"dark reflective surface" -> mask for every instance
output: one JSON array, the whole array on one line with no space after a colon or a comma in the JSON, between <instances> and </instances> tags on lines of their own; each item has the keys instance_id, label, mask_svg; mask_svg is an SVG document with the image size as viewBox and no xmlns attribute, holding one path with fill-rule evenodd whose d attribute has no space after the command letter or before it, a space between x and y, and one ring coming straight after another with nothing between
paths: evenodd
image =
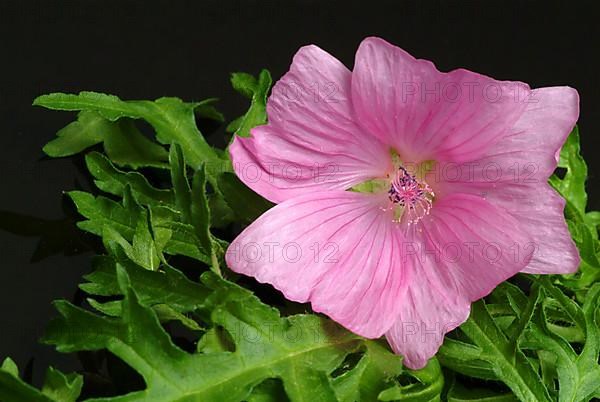
<instances>
[{"instance_id":1,"label":"dark reflective surface","mask_svg":"<svg viewBox=\"0 0 600 402\"><path fill-rule=\"evenodd\" d=\"M61 191L92 188L88 178L81 172L81 158L50 160L42 157L41 147L62 127L74 118L72 113L53 112L29 106L34 97L47 92L93 90L117 94L123 98L154 98L169 95L192 101L214 96L221 97L221 109L230 120L243 112L246 102L229 87L228 74L233 71L258 72L261 67L268 67L276 78L286 71L293 53L302 45L315 42L351 67L356 46L365 35L379 35L420 57L435 61L441 70L463 67L499 78L525 81L535 87L567 84L578 89L581 96L581 128L583 151L590 167L589 191L591 208L600 209L598 189L600 164L596 155L600 129L599 31L591 2L556 5L546 2L430 2L426 5L403 1L369 2L357 6L343 2L287 1L285 7L269 1L139 2L101 1L5 1L0 1L0 301L0 358L10 355L38 383L48 363L66 371L83 367L90 371L98 362L85 355L79 363L75 356L66 357L36 342L53 312L51 301L58 298L80 301L76 290L82 274L89 271L90 250L98 246L95 240L80 233L74 226L77 217L68 201L64 201ZM101 376L91 386L106 380Z\"/></svg>"}]
</instances>

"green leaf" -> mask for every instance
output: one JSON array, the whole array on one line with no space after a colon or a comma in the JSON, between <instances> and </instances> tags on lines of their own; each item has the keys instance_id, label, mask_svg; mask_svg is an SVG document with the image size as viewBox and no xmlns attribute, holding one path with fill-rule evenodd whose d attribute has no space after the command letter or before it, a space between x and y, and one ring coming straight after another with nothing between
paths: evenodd
<instances>
[{"instance_id":1,"label":"green leaf","mask_svg":"<svg viewBox=\"0 0 600 402\"><path fill-rule=\"evenodd\" d=\"M231 83L233 88L238 92L248 99L252 100L254 94L257 90L258 86L258 80L252 75L247 73L241 72L231 73Z\"/></svg>"},{"instance_id":2,"label":"green leaf","mask_svg":"<svg viewBox=\"0 0 600 402\"><path fill-rule=\"evenodd\" d=\"M125 270L138 289L137 293L140 303L146 306L153 306L159 304L165 304L182 313L190 312L200 307L209 294L209 290L205 286L189 280L179 271L167 265L163 265L160 271L149 271L129 261L117 262L112 256L98 256L93 260L94 272L83 277L89 282L81 284L80 288L89 294L97 296L113 296L124 295L119 287L116 274L117 266Z\"/></svg>"},{"instance_id":3,"label":"green leaf","mask_svg":"<svg viewBox=\"0 0 600 402\"><path fill-rule=\"evenodd\" d=\"M482 361L487 362L497 378L505 383L515 394L520 400L550 401L551 399L538 374L522 351L515 345L514 340L508 339L498 326L488 311L484 302L480 300L472 305L470 318L459 328L472 341L478 352L463 357L464 361L473 358L476 363ZM446 355L445 359L453 363L451 367L460 371L462 365L453 361L451 356ZM439 354L444 355L448 349L442 348ZM538 298L534 294L530 297ZM518 324L521 329L523 324Z\"/></svg>"},{"instance_id":4,"label":"green leaf","mask_svg":"<svg viewBox=\"0 0 600 402\"><path fill-rule=\"evenodd\" d=\"M83 384L83 380L82 376L75 374L70 374L66 375L51 367L47 370L45 382L41 392L53 400L63 402L75 402L80 395Z\"/></svg>"},{"instance_id":5,"label":"green leaf","mask_svg":"<svg viewBox=\"0 0 600 402\"><path fill-rule=\"evenodd\" d=\"M230 334L223 328L219 326L208 328L197 344L197 351L202 353L229 352L235 351L235 343Z\"/></svg>"},{"instance_id":6,"label":"green leaf","mask_svg":"<svg viewBox=\"0 0 600 402\"><path fill-rule=\"evenodd\" d=\"M211 269L220 276L221 274L219 258L218 254L224 255L223 248L218 242L214 240L210 231L211 217L211 213L206 192L206 175L205 166L203 165L195 174L193 178L192 190L191 219L199 244L206 254L211 255Z\"/></svg>"},{"instance_id":7,"label":"green leaf","mask_svg":"<svg viewBox=\"0 0 600 402\"><path fill-rule=\"evenodd\" d=\"M43 150L48 156L55 157L61 157L73 155L101 142L104 140L104 134L108 131L112 130L111 123L94 112L83 111L78 114L78 119L57 132L57 138L51 141L44 146Z\"/></svg>"},{"instance_id":8,"label":"green leaf","mask_svg":"<svg viewBox=\"0 0 600 402\"><path fill-rule=\"evenodd\" d=\"M259 125L265 124L267 119L266 110L267 97L272 84L272 80L269 72L263 69L260 73L257 80L251 75L244 73L236 73L232 74L231 81L234 88L244 96L251 99L251 103L250 107L239 123L236 123L232 128L237 126L235 134L242 137L248 137L250 134L250 129Z\"/></svg>"},{"instance_id":9,"label":"green leaf","mask_svg":"<svg viewBox=\"0 0 600 402\"><path fill-rule=\"evenodd\" d=\"M123 166L130 166L134 168L149 167L166 168L168 153L161 145L155 143L144 136L137 128L134 121L130 119L122 119L111 124L112 130L105 131L104 140L104 148L109 158L118 165Z\"/></svg>"},{"instance_id":10,"label":"green leaf","mask_svg":"<svg viewBox=\"0 0 600 402\"><path fill-rule=\"evenodd\" d=\"M211 226L217 228L226 228L227 226L235 221L236 217L231 207L229 206L222 193L222 188L221 192L208 194L208 199L209 209L211 212Z\"/></svg>"},{"instance_id":11,"label":"green leaf","mask_svg":"<svg viewBox=\"0 0 600 402\"><path fill-rule=\"evenodd\" d=\"M499 305L508 305L513 313L520 316L523 308L528 304L528 298L519 287L509 282L503 282L497 286L493 293L489 297L490 301ZM488 309L490 308L490 304L487 305Z\"/></svg>"},{"instance_id":12,"label":"green leaf","mask_svg":"<svg viewBox=\"0 0 600 402\"><path fill-rule=\"evenodd\" d=\"M168 304L156 304L151 306L161 323L173 321L179 321L184 326L192 330L197 331L202 329L198 323L184 314L176 310ZM122 305L120 301L111 301L102 303L88 297L87 301L96 310L110 317L118 317L122 315Z\"/></svg>"},{"instance_id":13,"label":"green leaf","mask_svg":"<svg viewBox=\"0 0 600 402\"><path fill-rule=\"evenodd\" d=\"M102 231L101 235L106 248L116 255L124 255L138 265L150 270L157 270L160 259L160 255L149 228L148 215L146 210L140 209L132 238L131 245L128 241L118 230L109 225L102 226Z\"/></svg>"},{"instance_id":14,"label":"green leaf","mask_svg":"<svg viewBox=\"0 0 600 402\"><path fill-rule=\"evenodd\" d=\"M600 347L600 327L596 319L596 314L600 307L599 301L600 297L600 284L596 284L588 293L582 311L584 320L585 338L585 343L580 354L576 354L572 346L561 337L549 330L543 309L539 309L530 331L526 333L525 342L528 347L547 350L556 356L555 370L559 385L558 401L574 401L581 402L590 400L594 394L600 391L600 366L598 362ZM570 308L567 304L563 306Z\"/></svg>"},{"instance_id":15,"label":"green leaf","mask_svg":"<svg viewBox=\"0 0 600 402\"><path fill-rule=\"evenodd\" d=\"M123 101L116 96L92 92L82 92L77 95L58 93L43 95L34 100L34 104L55 110L76 111L93 111L109 121L114 122L122 118L143 119L155 128L157 140L163 144L177 143L181 146L187 161L194 169L198 168L201 163L222 161L212 147L204 140L195 123L194 110L200 104L186 103L176 98L161 98L154 101Z\"/></svg>"},{"instance_id":16,"label":"green leaf","mask_svg":"<svg viewBox=\"0 0 600 402\"><path fill-rule=\"evenodd\" d=\"M481 347L454 339L449 337L445 337L444 342L436 356L442 365L462 374L468 376L485 380L499 380L492 366L488 361L484 360L485 356Z\"/></svg>"},{"instance_id":17,"label":"green leaf","mask_svg":"<svg viewBox=\"0 0 600 402\"><path fill-rule=\"evenodd\" d=\"M585 184L587 177L587 166L580 153L579 134L576 126L561 150L559 167L567 169L563 179L554 174L548 182L566 199L566 207L565 212L571 234L579 250L582 261L576 275L562 278L561 282L574 289L587 289L595 282L600 281L600 244L598 234L598 219L599 215L597 211L586 213L587 197L585 190Z\"/></svg>"},{"instance_id":18,"label":"green leaf","mask_svg":"<svg viewBox=\"0 0 600 402\"><path fill-rule=\"evenodd\" d=\"M18 368L16 364L11 358L7 357L3 362L2 366L0 366L0 370L2 370L16 377L18 377L19 373Z\"/></svg>"},{"instance_id":19,"label":"green leaf","mask_svg":"<svg viewBox=\"0 0 600 402\"><path fill-rule=\"evenodd\" d=\"M538 284L535 282L530 291L530 296L524 304L521 304L522 310L518 311L518 319L513 322L506 330L506 332L509 337L510 348L516 352L517 352L519 338L527 327L531 319L540 299L540 292L538 288ZM510 293L506 294L512 305L517 305L517 300L513 299Z\"/></svg>"},{"instance_id":20,"label":"green leaf","mask_svg":"<svg viewBox=\"0 0 600 402\"><path fill-rule=\"evenodd\" d=\"M191 189L187 175L187 171L183 154L180 147L175 144L171 147L170 157L171 171L171 178L174 189L177 207L182 213L182 219L185 224L189 224L193 228L198 244L204 255L210 256L210 264L214 271L219 274L220 270L215 248L213 244L212 236L209 229L211 221L207 195L206 194L206 172L204 163L201 165L199 170L194 174L192 187Z\"/></svg>"},{"instance_id":21,"label":"green leaf","mask_svg":"<svg viewBox=\"0 0 600 402\"><path fill-rule=\"evenodd\" d=\"M226 132L232 134L236 132L240 127L243 120L244 120L244 116L239 116L239 117L231 121L226 127Z\"/></svg>"},{"instance_id":22,"label":"green leaf","mask_svg":"<svg viewBox=\"0 0 600 402\"><path fill-rule=\"evenodd\" d=\"M177 221L178 214L175 214L170 208L150 207L152 227L155 234L159 234L167 239L162 251L171 255L181 255L193 258L203 262L209 265L211 264L211 257L204 250L199 247L199 241L196 237L194 227L189 224L185 224Z\"/></svg>"},{"instance_id":23,"label":"green leaf","mask_svg":"<svg viewBox=\"0 0 600 402\"><path fill-rule=\"evenodd\" d=\"M184 223L191 223L191 190L187 175L187 170L182 150L180 146L176 144L173 144L170 149L169 159L171 168L171 179L173 186L177 208L182 212L182 219Z\"/></svg>"},{"instance_id":24,"label":"green leaf","mask_svg":"<svg viewBox=\"0 0 600 402\"><path fill-rule=\"evenodd\" d=\"M184 314L176 310L168 304L158 304L153 306L153 309L159 318L160 322L171 321L177 321L181 322L184 326L192 330L198 331L202 329L197 322L192 319L188 317Z\"/></svg>"},{"instance_id":25,"label":"green leaf","mask_svg":"<svg viewBox=\"0 0 600 402\"><path fill-rule=\"evenodd\" d=\"M144 211L132 198L125 197L122 204L101 196L95 197L88 193L76 191L67 193L75 203L79 213L84 216L87 220L78 223L78 228L102 237L103 235L115 233L105 231L106 226L122 236L128 242L132 242L139 221L139 217ZM210 257L203 253L198 247L198 241L195 237L193 226L178 222L178 213L168 208L160 207L151 207L151 218L152 230L156 233L161 230L170 232L168 240L162 249L165 253L173 255L183 255L210 264Z\"/></svg>"},{"instance_id":26,"label":"green leaf","mask_svg":"<svg viewBox=\"0 0 600 402\"><path fill-rule=\"evenodd\" d=\"M397 384L381 392L378 397L378 400L385 401L391 401L400 400L408 402L419 402L440 401L444 382L444 378L442 374L441 368L436 358L431 358L425 368L418 370L408 372L420 382L408 385L401 385Z\"/></svg>"},{"instance_id":27,"label":"green leaf","mask_svg":"<svg viewBox=\"0 0 600 402\"><path fill-rule=\"evenodd\" d=\"M210 213L206 191L206 174L204 165L202 165L200 169L194 173L191 196L191 222L195 230L196 235L202 248L209 253L213 253L212 238L210 231Z\"/></svg>"},{"instance_id":28,"label":"green leaf","mask_svg":"<svg viewBox=\"0 0 600 402\"><path fill-rule=\"evenodd\" d=\"M140 211L134 203L130 202L120 204L112 200L102 196L94 197L92 194L80 191L74 191L67 193L75 204L79 213L88 220L77 223L79 228L102 237L104 227L108 226L112 227L120 233L128 240L132 240L135 229L140 213Z\"/></svg>"},{"instance_id":29,"label":"green leaf","mask_svg":"<svg viewBox=\"0 0 600 402\"><path fill-rule=\"evenodd\" d=\"M541 276L538 280L548 294L556 300L560 306L568 316L570 320L582 329L586 327L585 319L582 311L580 307L562 291L552 283L550 277L546 276Z\"/></svg>"},{"instance_id":30,"label":"green leaf","mask_svg":"<svg viewBox=\"0 0 600 402\"><path fill-rule=\"evenodd\" d=\"M186 353L175 346L161 327L156 313L143 305L137 292L132 288L133 278L119 267L117 277L121 293L125 294L122 306L122 318L101 317L63 301L55 303L61 316L51 323L44 340L63 352L106 349L118 356L143 376L147 388L123 396L105 399L111 401L195 400L240 401L250 397L257 386L272 378L280 378L285 392L291 401L337 401L335 381L330 375L342 364L347 356L361 348L363 340L324 319L313 315L297 315L283 318L275 309L265 305L249 292L210 274L203 275L203 285L211 289L211 294L203 299L199 310L209 324L227 331L234 343L234 352L205 347L196 353ZM358 368L354 367L344 375L355 383L368 380L375 373L387 368L391 370L388 375L398 372L398 357L381 349L370 357L385 355L377 364L370 360ZM385 363L394 356L395 360ZM357 391L349 391L353 396Z\"/></svg>"},{"instance_id":31,"label":"green leaf","mask_svg":"<svg viewBox=\"0 0 600 402\"><path fill-rule=\"evenodd\" d=\"M218 179L220 188L224 197L225 201L231 208L237 220L247 224L252 222L274 205L260 196L244 184L232 173L223 173Z\"/></svg>"},{"instance_id":32,"label":"green leaf","mask_svg":"<svg viewBox=\"0 0 600 402\"><path fill-rule=\"evenodd\" d=\"M333 382L339 401L343 402L366 401L375 401L382 389L385 389L393 383L394 378L402 373L403 369L400 356L391 354L388 347L383 345L376 341L372 341L366 340L364 349L361 353L360 359L355 366L334 378Z\"/></svg>"},{"instance_id":33,"label":"green leaf","mask_svg":"<svg viewBox=\"0 0 600 402\"><path fill-rule=\"evenodd\" d=\"M593 229L593 228L597 229L600 225L600 212L598 211L590 211L592 212L589 212L585 215L584 219L587 225ZM598 240L598 231L596 230L592 230L592 233L595 240Z\"/></svg>"},{"instance_id":34,"label":"green leaf","mask_svg":"<svg viewBox=\"0 0 600 402\"><path fill-rule=\"evenodd\" d=\"M578 127L576 126L561 149L558 166L567 170L563 179L555 175L550 178L550 182L567 201L567 215L578 220L582 220L585 213L587 202L587 194L585 190L585 182L587 178L587 166L580 153L579 136Z\"/></svg>"},{"instance_id":35,"label":"green leaf","mask_svg":"<svg viewBox=\"0 0 600 402\"><path fill-rule=\"evenodd\" d=\"M571 234L579 250L582 260L594 269L600 270L600 263L598 253L598 249L600 246L600 242L596 239L594 237L592 230L596 233L596 228L590 228L590 226L584 223L569 220L568 223Z\"/></svg>"},{"instance_id":36,"label":"green leaf","mask_svg":"<svg viewBox=\"0 0 600 402\"><path fill-rule=\"evenodd\" d=\"M81 111L78 116L78 120L68 125L57 133L57 138L47 144L44 148L44 152L51 157L61 157L73 155L80 152L93 145L103 142L105 151L112 161L121 166L129 166L136 168L148 166L162 168L166 167L167 152L163 147L147 139L135 126L134 122L130 119L125 119L115 122L110 121L93 111Z\"/></svg>"},{"instance_id":37,"label":"green leaf","mask_svg":"<svg viewBox=\"0 0 600 402\"><path fill-rule=\"evenodd\" d=\"M157 205L166 204L174 207L175 199L173 191L153 187L144 176L136 172L124 172L119 170L103 155L97 152L90 152L85 158L88 169L95 179L95 183L99 189L108 193L119 196L124 196L125 189L128 185L139 203L145 205Z\"/></svg>"},{"instance_id":38,"label":"green leaf","mask_svg":"<svg viewBox=\"0 0 600 402\"><path fill-rule=\"evenodd\" d=\"M129 257L132 261L145 268L151 270L157 270L159 265L160 257L153 237L149 227L148 217L146 213L140 214L132 242L131 253Z\"/></svg>"},{"instance_id":39,"label":"green leaf","mask_svg":"<svg viewBox=\"0 0 600 402\"><path fill-rule=\"evenodd\" d=\"M43 387L41 391L28 384L19 378L17 365L7 357L0 368L0 400L6 402L75 402L80 394L83 383L83 379L80 375L72 374L66 375L55 369L49 368L46 373L46 378Z\"/></svg>"}]
</instances>

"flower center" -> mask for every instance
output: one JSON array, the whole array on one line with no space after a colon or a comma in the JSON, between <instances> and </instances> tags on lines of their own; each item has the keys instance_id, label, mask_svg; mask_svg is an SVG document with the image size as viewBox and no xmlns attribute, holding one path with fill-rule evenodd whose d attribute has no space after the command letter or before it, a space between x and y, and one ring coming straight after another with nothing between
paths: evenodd
<instances>
[{"instance_id":1,"label":"flower center","mask_svg":"<svg viewBox=\"0 0 600 402\"><path fill-rule=\"evenodd\" d=\"M415 163L403 161L395 150L390 149L391 164L394 168L383 177L372 179L352 187L351 191L367 193L377 193L383 196L387 194L388 204L381 210L393 212L393 222L402 224L405 228L420 221L424 217L430 213L435 197L434 190L424 181L428 177L436 177L429 174L436 168L436 161L428 160Z\"/></svg>"},{"instance_id":2,"label":"flower center","mask_svg":"<svg viewBox=\"0 0 600 402\"><path fill-rule=\"evenodd\" d=\"M416 223L430 212L435 194L431 187L426 182L417 179L414 175L410 174L403 166L399 166L391 180L388 192L388 196L390 204L387 210L393 209L394 213L394 220L397 222L405 222L409 225Z\"/></svg>"}]
</instances>

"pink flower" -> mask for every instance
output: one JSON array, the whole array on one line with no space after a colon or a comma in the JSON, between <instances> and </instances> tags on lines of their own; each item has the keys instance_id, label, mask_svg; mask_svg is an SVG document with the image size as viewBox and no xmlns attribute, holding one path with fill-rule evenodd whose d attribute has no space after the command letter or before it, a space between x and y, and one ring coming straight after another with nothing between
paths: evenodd
<instances>
[{"instance_id":1,"label":"pink flower","mask_svg":"<svg viewBox=\"0 0 600 402\"><path fill-rule=\"evenodd\" d=\"M517 273L574 273L580 260L563 217L564 200L546 183L557 164L557 153L578 118L578 93L569 87L531 89L522 82L499 81L462 69L441 73L428 61L418 59L379 38L366 38L359 46L352 72L331 55L313 45L299 49L287 74L275 85L267 106L269 124L253 128L251 138L236 138L229 150L239 178L257 193L278 204L259 218L237 237L226 254L230 269L273 285L292 301L311 303L314 310L325 314L357 334L373 339L385 334L394 351L404 356L406 366L419 369L437 352L445 334L469 318L470 303L490 293L496 285Z\"/></svg>"}]
</instances>

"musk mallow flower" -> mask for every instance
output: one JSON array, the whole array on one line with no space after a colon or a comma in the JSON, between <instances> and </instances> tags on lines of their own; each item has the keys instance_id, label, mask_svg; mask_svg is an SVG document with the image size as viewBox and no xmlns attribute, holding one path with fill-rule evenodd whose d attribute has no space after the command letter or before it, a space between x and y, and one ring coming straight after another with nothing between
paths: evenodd
<instances>
[{"instance_id":1,"label":"musk mallow flower","mask_svg":"<svg viewBox=\"0 0 600 402\"><path fill-rule=\"evenodd\" d=\"M226 257L230 269L276 287L290 300L310 303L315 311L324 313L351 331L368 338L386 337L395 352L404 356L405 366L419 369L437 352L445 334L467 320L472 302L490 293L496 285L519 272L542 274L570 273L576 270L580 261L563 216L564 200L546 183L557 164L558 152L578 118L578 93L568 86L531 89L525 83L497 80L462 69L441 73L431 62L418 59L379 38L366 38L358 47L353 72L317 46L305 46L296 53L289 71L276 83L267 104L268 124L252 129L250 138L236 138L229 150L238 177L257 193L277 204L245 229L229 247Z\"/></svg>"}]
</instances>

